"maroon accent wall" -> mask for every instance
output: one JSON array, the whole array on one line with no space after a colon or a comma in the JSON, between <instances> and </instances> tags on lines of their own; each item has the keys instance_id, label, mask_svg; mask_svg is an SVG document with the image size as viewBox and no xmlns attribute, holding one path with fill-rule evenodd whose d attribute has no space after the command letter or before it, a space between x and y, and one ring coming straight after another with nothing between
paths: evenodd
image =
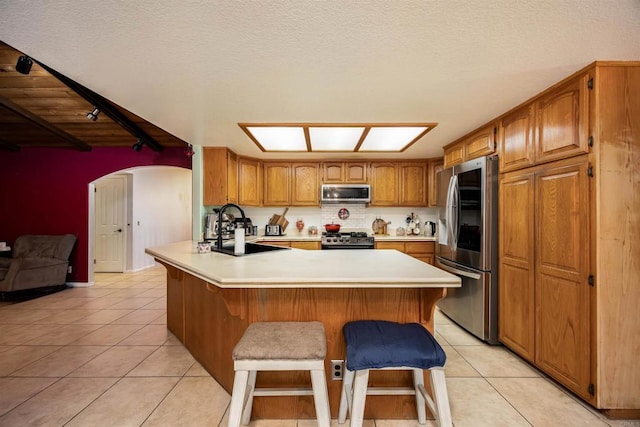
<instances>
[{"instance_id":1,"label":"maroon accent wall","mask_svg":"<svg viewBox=\"0 0 640 427\"><path fill-rule=\"evenodd\" d=\"M101 147L89 152L83 152L66 149L44 148L24 148L17 152L0 151L0 240L7 240L11 245L21 234L75 234L78 238L70 259L74 271L66 279L71 282L88 282L88 187L89 183L108 174L133 167L154 165L175 166L191 169L191 158L186 156L182 148L166 148L161 152L154 152L146 147L141 152L135 152L129 147Z\"/></svg>"}]
</instances>

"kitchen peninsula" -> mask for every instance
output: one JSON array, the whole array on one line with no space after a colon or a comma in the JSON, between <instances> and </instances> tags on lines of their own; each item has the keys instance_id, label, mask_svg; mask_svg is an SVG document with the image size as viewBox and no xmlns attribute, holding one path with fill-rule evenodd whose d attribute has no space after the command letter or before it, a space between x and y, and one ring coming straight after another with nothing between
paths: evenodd
<instances>
[{"instance_id":1,"label":"kitchen peninsula","mask_svg":"<svg viewBox=\"0 0 640 427\"><path fill-rule=\"evenodd\" d=\"M317 320L323 322L327 335L327 351L326 368L332 416L336 417L342 381L330 381L329 360L344 360L342 327L346 322L359 319L378 319L402 322L419 322L432 331L435 304L444 294L446 288L461 286L459 278L395 250L359 250L313 251L292 249L248 255L237 257L214 252L201 254L195 253L196 242L187 241L149 249L145 251L167 268L167 326L203 366L227 391L231 392L234 374L231 351L249 324L258 321L294 321ZM256 398L253 408L253 418L315 418L312 396ZM371 396L368 400L366 418L415 418L415 405L412 396ZM289 387L309 384L308 372L264 372L257 375L260 387ZM410 373L394 371L372 373L371 384L411 385Z\"/></svg>"}]
</instances>

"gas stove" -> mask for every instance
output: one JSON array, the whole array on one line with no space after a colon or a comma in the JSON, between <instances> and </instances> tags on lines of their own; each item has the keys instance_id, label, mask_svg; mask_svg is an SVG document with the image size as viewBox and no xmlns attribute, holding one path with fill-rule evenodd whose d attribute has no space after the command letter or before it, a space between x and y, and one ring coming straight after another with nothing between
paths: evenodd
<instances>
[{"instance_id":1,"label":"gas stove","mask_svg":"<svg viewBox=\"0 0 640 427\"><path fill-rule=\"evenodd\" d=\"M321 239L321 249L374 249L374 236L368 236L366 232L339 232L335 233L323 232Z\"/></svg>"}]
</instances>

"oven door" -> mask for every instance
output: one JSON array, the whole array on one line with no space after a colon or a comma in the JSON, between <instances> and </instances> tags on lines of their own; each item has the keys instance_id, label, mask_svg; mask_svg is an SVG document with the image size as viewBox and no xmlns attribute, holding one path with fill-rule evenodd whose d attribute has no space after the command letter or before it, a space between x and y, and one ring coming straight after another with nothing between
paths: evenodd
<instances>
[{"instance_id":1,"label":"oven door","mask_svg":"<svg viewBox=\"0 0 640 427\"><path fill-rule=\"evenodd\" d=\"M498 344L497 329L497 288L496 275L491 273L473 269L436 257L435 266L461 278L461 288L448 288L446 297L438 301L437 306L445 315L478 338L491 344Z\"/></svg>"}]
</instances>

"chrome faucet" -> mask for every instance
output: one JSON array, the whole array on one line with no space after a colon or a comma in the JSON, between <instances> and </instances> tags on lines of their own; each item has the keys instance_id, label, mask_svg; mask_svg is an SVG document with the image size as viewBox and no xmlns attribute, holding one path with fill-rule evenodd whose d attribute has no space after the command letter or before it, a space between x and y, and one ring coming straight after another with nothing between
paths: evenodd
<instances>
[{"instance_id":1,"label":"chrome faucet","mask_svg":"<svg viewBox=\"0 0 640 427\"><path fill-rule=\"evenodd\" d=\"M232 207L237 208L241 215L245 230L247 227L247 223L246 219L245 214L241 207L235 204L224 204L218 211L218 227L221 227L223 214L226 209ZM222 232L219 228L217 236L217 250L222 251Z\"/></svg>"}]
</instances>

